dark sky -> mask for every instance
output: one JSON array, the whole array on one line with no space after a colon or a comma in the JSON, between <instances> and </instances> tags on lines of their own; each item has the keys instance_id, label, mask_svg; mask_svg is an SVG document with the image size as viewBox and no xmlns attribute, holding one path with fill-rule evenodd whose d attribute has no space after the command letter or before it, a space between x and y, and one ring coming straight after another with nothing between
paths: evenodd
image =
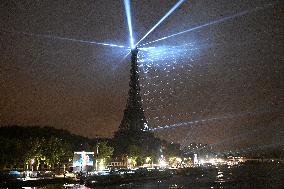
<instances>
[{"instance_id":1,"label":"dark sky","mask_svg":"<svg viewBox=\"0 0 284 189\"><path fill-rule=\"evenodd\" d=\"M157 131L158 135L171 140L180 142L185 145L191 142L199 142L220 145L227 143L235 144L239 147L256 144L265 145L283 143L284 133L283 127L284 121L284 64L283 42L284 26L283 2L264 0L187 0L153 32L143 42L147 42L220 19L247 11L244 15L229 19L221 23L214 24L161 41L148 46L164 47L153 62L143 58L150 56L140 51L140 79L142 98L146 116L152 128L169 125L178 127ZM117 129L122 117L127 98L129 75L129 56L123 60L128 50L59 39L51 36L117 44L128 46L129 40L124 8L122 0L62 0L58 1L40 0L2 0L0 4L0 125L29 125L52 126L65 129L84 136L93 137L97 135L110 137ZM137 41L175 4L175 0L132 0L134 34ZM193 125L187 122L200 120ZM45 37L39 35L50 35Z\"/></svg>"}]
</instances>

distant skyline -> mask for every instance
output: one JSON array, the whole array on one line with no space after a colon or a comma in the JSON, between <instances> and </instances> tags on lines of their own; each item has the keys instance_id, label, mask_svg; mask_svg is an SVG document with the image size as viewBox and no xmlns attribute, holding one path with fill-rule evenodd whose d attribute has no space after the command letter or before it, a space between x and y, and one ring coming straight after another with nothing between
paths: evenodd
<instances>
[{"instance_id":1,"label":"distant skyline","mask_svg":"<svg viewBox=\"0 0 284 189\"><path fill-rule=\"evenodd\" d=\"M262 9L216 24L209 25L201 29L160 41L152 45L161 49L157 54L140 51L140 80L143 103L146 117L151 127L155 128L162 127L157 133L161 137L184 145L194 142L207 143L215 146L230 143L239 148L255 144L263 145L283 143L284 133L284 86L284 68L283 39L284 27L283 2L264 0L232 0L200 1L186 1L142 42L148 42L220 19L259 7ZM104 137L112 137L120 124L127 99L130 63L130 57L123 58L128 53L127 49L78 42L70 40L61 39L57 37L129 46L127 23L124 10L123 1L105 0L59 1L3 0L0 4L0 41L0 125L38 125L66 129L73 133L92 138L98 135ZM168 0L140 0L131 2L134 36L136 43L177 1ZM40 35L47 35L52 37L44 37Z\"/></svg>"}]
</instances>

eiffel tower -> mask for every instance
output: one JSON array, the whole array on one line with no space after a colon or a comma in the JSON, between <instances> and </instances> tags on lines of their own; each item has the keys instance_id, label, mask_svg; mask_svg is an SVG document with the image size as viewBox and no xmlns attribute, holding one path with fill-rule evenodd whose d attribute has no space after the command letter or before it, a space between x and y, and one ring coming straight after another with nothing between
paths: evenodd
<instances>
[{"instance_id":1,"label":"eiffel tower","mask_svg":"<svg viewBox=\"0 0 284 189\"><path fill-rule=\"evenodd\" d=\"M125 109L123 118L119 127L120 130L128 130L140 132L138 131L147 131L148 129L148 124L145 117L144 112L142 105L140 93L139 79L138 68L137 59L138 49L136 48L131 51L131 62L130 79L128 97L127 104Z\"/></svg>"},{"instance_id":2,"label":"eiffel tower","mask_svg":"<svg viewBox=\"0 0 284 189\"><path fill-rule=\"evenodd\" d=\"M139 78L138 69L137 59L138 49L136 48L131 51L131 61L130 78L128 96L127 102L123 117L118 130L115 134L114 139L115 146L115 150L114 155L122 155L129 154L129 146L133 145L137 146L144 151L144 154L150 151L151 149L156 148L156 144L158 143L159 139L155 138L153 133L149 131L148 123L145 117L140 94Z\"/></svg>"}]
</instances>

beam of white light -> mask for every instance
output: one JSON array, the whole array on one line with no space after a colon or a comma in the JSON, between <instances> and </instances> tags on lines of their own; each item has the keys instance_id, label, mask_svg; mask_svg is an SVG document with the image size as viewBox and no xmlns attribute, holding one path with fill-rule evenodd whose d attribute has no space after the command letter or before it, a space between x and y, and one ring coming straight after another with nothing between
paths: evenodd
<instances>
[{"instance_id":1,"label":"beam of white light","mask_svg":"<svg viewBox=\"0 0 284 189\"><path fill-rule=\"evenodd\" d=\"M130 45L131 49L134 49L135 48L133 35L133 31L131 17L131 11L130 0L124 0L125 11L126 13L127 20L129 32L130 41Z\"/></svg>"},{"instance_id":2,"label":"beam of white light","mask_svg":"<svg viewBox=\"0 0 284 189\"><path fill-rule=\"evenodd\" d=\"M148 32L137 42L138 43L134 46L136 46L143 40L155 29L170 15L186 0L180 0L164 15Z\"/></svg>"},{"instance_id":3,"label":"beam of white light","mask_svg":"<svg viewBox=\"0 0 284 189\"><path fill-rule=\"evenodd\" d=\"M125 60L128 56L129 55L131 54L131 50L129 50L129 52L125 55L121 61L121 62Z\"/></svg>"},{"instance_id":4,"label":"beam of white light","mask_svg":"<svg viewBox=\"0 0 284 189\"><path fill-rule=\"evenodd\" d=\"M152 131L156 131L164 129L170 129L179 127L184 126L189 126L206 122L221 120L226 119L230 119L244 116L251 115L256 115L260 114L269 113L277 112L277 110L267 111L267 110L265 111L247 112L239 113L239 114L223 116L215 117L204 119L196 120L185 122L178 123L170 125L160 126L156 127L158 128L152 128L148 130Z\"/></svg>"},{"instance_id":5,"label":"beam of white light","mask_svg":"<svg viewBox=\"0 0 284 189\"><path fill-rule=\"evenodd\" d=\"M37 34L24 32L10 31L5 31L3 32L14 33L24 35L36 37L41 38L46 38L56 40L62 40L74 42L89 44L94 45L99 45L112 47L119 48L128 48L128 47L121 45L112 44L99 42L90 41L77 39L62 37L50 35L42 34Z\"/></svg>"},{"instance_id":6,"label":"beam of white light","mask_svg":"<svg viewBox=\"0 0 284 189\"><path fill-rule=\"evenodd\" d=\"M216 20L194 27L190 29L186 30L173 34L157 39L150 42L145 43L138 46L143 46L154 43L160 41L177 36L185 33L190 32L201 29L207 27L211 25L214 25L222 23L226 21L234 19L238 17L240 17L265 8L268 6L272 5L270 4L267 5L263 7L257 7L251 10L242 11L242 12L229 16ZM141 41L140 39L139 43Z\"/></svg>"}]
</instances>

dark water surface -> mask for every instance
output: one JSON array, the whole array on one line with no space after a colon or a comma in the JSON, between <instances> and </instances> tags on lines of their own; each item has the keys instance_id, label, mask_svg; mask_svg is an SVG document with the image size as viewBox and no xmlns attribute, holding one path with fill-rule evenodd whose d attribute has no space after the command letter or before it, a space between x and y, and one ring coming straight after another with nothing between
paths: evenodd
<instances>
[{"instance_id":1,"label":"dark water surface","mask_svg":"<svg viewBox=\"0 0 284 189\"><path fill-rule=\"evenodd\" d=\"M255 163L253 164L248 164L234 167L222 166L215 169L204 169L197 173L191 173L188 175L175 175L167 179L161 180L157 180L142 182L132 183L120 185L104 186L99 186L94 188L103 189L128 189L132 188L137 189L175 189L179 188L188 189L219 189L223 188L242 189L284 189L284 164L263 164ZM34 189L62 189L67 187L60 185L50 185L43 187L34 187ZM74 188L89 189L86 187L81 185L76 185L68 188L76 189Z\"/></svg>"}]
</instances>

